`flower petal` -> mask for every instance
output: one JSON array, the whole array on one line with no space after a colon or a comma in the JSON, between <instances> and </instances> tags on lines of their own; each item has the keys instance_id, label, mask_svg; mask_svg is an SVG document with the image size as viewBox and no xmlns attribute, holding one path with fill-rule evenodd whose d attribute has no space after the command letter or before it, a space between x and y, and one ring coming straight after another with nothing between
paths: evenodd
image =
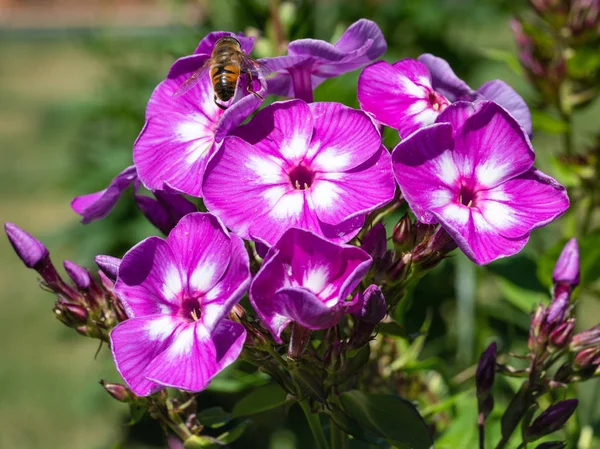
<instances>
[{"instance_id":1,"label":"flower petal","mask_svg":"<svg viewBox=\"0 0 600 449\"><path fill-rule=\"evenodd\" d=\"M534 229L544 226L565 213L569 206L569 200L565 188L553 179L534 169L527 172L485 192L481 199L480 210L487 222L506 238L516 238L526 235Z\"/></svg>"},{"instance_id":2,"label":"flower petal","mask_svg":"<svg viewBox=\"0 0 600 449\"><path fill-rule=\"evenodd\" d=\"M344 173L322 173L318 174L309 192L311 208L316 211L319 220L326 223L337 224L351 217L359 215L364 215L388 203L394 198L395 190L395 184L392 169L390 154L385 147L380 146L378 151L368 160L356 168Z\"/></svg>"},{"instance_id":3,"label":"flower petal","mask_svg":"<svg viewBox=\"0 0 600 449\"><path fill-rule=\"evenodd\" d=\"M436 123L448 123L452 124L453 130L453 136L456 136L461 130L467 119L476 113L484 107L486 103L482 101L458 101L450 105L440 113L436 120Z\"/></svg>"},{"instance_id":4,"label":"flower petal","mask_svg":"<svg viewBox=\"0 0 600 449\"><path fill-rule=\"evenodd\" d=\"M311 291L306 288L300 287L285 287L275 293L274 309L275 313L288 318L292 321L297 322L306 328L314 330L325 329L336 325L344 314L344 310L336 304L330 308L318 298Z\"/></svg>"},{"instance_id":5,"label":"flower petal","mask_svg":"<svg viewBox=\"0 0 600 449\"><path fill-rule=\"evenodd\" d=\"M178 309L185 286L185 279L178 260L167 242L157 237L149 237L130 249L123 258L119 267L118 279L115 285L115 292L123 304L129 317L136 317L159 314L175 314Z\"/></svg>"},{"instance_id":6,"label":"flower petal","mask_svg":"<svg viewBox=\"0 0 600 449\"><path fill-rule=\"evenodd\" d=\"M484 102L480 110L466 120L462 129L455 137L454 152L454 160L462 176L474 183L474 189L479 190L492 188L510 179L523 173L531 168L535 159L535 155L529 139L520 125L506 110L492 102Z\"/></svg>"},{"instance_id":7,"label":"flower petal","mask_svg":"<svg viewBox=\"0 0 600 449\"><path fill-rule=\"evenodd\" d=\"M173 97L174 92L198 69L197 62L191 61L187 70L180 69L176 74L172 69L172 74L156 88L149 101L146 114L146 124L134 145L134 161L138 169L139 176L146 187L151 190L163 190L167 184L184 193L195 196L201 196L201 181L206 163L215 143L215 129L223 111L214 104L214 94L208 68L199 75L201 79L197 82L196 86L181 96ZM184 61L180 61L175 63L181 65Z\"/></svg>"},{"instance_id":8,"label":"flower petal","mask_svg":"<svg viewBox=\"0 0 600 449\"><path fill-rule=\"evenodd\" d=\"M110 335L112 352L117 370L134 393L139 396L147 396L163 388L163 386L145 378L143 373L148 365L162 352L170 345L174 333L185 321L176 317L165 315L154 315L141 317L131 318L119 324L112 330Z\"/></svg>"},{"instance_id":9,"label":"flower petal","mask_svg":"<svg viewBox=\"0 0 600 449\"><path fill-rule=\"evenodd\" d=\"M113 208L124 191L134 182L134 190L137 190L138 178L137 171L135 166L129 166L113 179L107 188L101 191L77 197L72 200L71 205L72 209L78 214L82 216L82 223L86 224L92 221L100 219L106 216Z\"/></svg>"},{"instance_id":10,"label":"flower petal","mask_svg":"<svg viewBox=\"0 0 600 449\"><path fill-rule=\"evenodd\" d=\"M493 80L483 84L477 91L482 97L495 102L507 110L521 125L530 137L532 134L532 121L530 111L526 103L520 95L506 83L500 80Z\"/></svg>"},{"instance_id":11,"label":"flower petal","mask_svg":"<svg viewBox=\"0 0 600 449\"><path fill-rule=\"evenodd\" d=\"M458 198L460 193L460 184L459 173L452 156L452 125L445 123L441 123L428 126L419 130L398 144L392 153L392 162L394 174L404 197L420 222L429 224L436 223L435 218L427 211L433 207L444 205Z\"/></svg>"},{"instance_id":12,"label":"flower petal","mask_svg":"<svg viewBox=\"0 0 600 449\"><path fill-rule=\"evenodd\" d=\"M372 121L364 112L350 108L338 103L327 103L321 102L308 105L314 118L314 129L307 158L311 160L310 165L313 170L327 172L342 172L358 166L378 152L381 144L381 136ZM348 130L352 130L351 134Z\"/></svg>"},{"instance_id":13,"label":"flower petal","mask_svg":"<svg viewBox=\"0 0 600 449\"><path fill-rule=\"evenodd\" d=\"M529 234L515 239L510 239L502 236L490 225L476 208L470 208L460 204L453 203L447 205L431 209L431 212L452 237L463 252L474 262L479 265L487 264L499 258L510 256L519 252L526 244L529 238Z\"/></svg>"},{"instance_id":14,"label":"flower petal","mask_svg":"<svg viewBox=\"0 0 600 449\"><path fill-rule=\"evenodd\" d=\"M240 137L247 142L255 146L260 152L286 161L290 164L294 164L304 159L309 148L314 126L313 116L309 107L306 103L300 100L291 100L275 103L268 108L262 109L248 124L237 129L233 134Z\"/></svg>"},{"instance_id":15,"label":"flower petal","mask_svg":"<svg viewBox=\"0 0 600 449\"><path fill-rule=\"evenodd\" d=\"M424 54L419 56L418 60L427 66L431 74L433 88L438 92L442 94L452 102L459 100L462 97L472 97L475 93L464 81L457 77L447 61L431 54Z\"/></svg>"},{"instance_id":16,"label":"flower petal","mask_svg":"<svg viewBox=\"0 0 600 449\"><path fill-rule=\"evenodd\" d=\"M153 193L157 199L142 195L135 195L135 200L138 207L149 221L158 229L165 234L168 234L171 230L184 215L197 211L197 207L192 203L179 194L162 191L157 191Z\"/></svg>"},{"instance_id":17,"label":"flower petal","mask_svg":"<svg viewBox=\"0 0 600 449\"><path fill-rule=\"evenodd\" d=\"M250 284L251 278L249 267L249 258L243 240L234 234L231 234L231 257L227 270L216 285L210 290L206 294L201 301L202 314L201 319L204 325L210 330L214 329L231 310L234 305L237 304L247 291Z\"/></svg>"},{"instance_id":18,"label":"flower petal","mask_svg":"<svg viewBox=\"0 0 600 449\"><path fill-rule=\"evenodd\" d=\"M240 324L227 321L223 321L212 334L199 322L189 323L180 327L173 337L169 347L151 362L144 371L144 375L149 379L162 385L194 392L200 391L206 388L213 377L237 358L242 349L246 334L244 328Z\"/></svg>"},{"instance_id":19,"label":"flower petal","mask_svg":"<svg viewBox=\"0 0 600 449\"><path fill-rule=\"evenodd\" d=\"M188 297L197 297L212 289L226 271L230 261L232 244L230 236L218 219L212 214L198 212L184 216L169 235L166 240L182 268Z\"/></svg>"},{"instance_id":20,"label":"flower petal","mask_svg":"<svg viewBox=\"0 0 600 449\"><path fill-rule=\"evenodd\" d=\"M359 77L358 86L358 98L361 108L374 116L377 120L386 125L399 130L402 136L407 136L421 127L434 122L438 114L431 105L429 98L432 91L429 73L425 65L415 60L406 59L392 64L382 61L377 62L365 68Z\"/></svg>"}]
</instances>

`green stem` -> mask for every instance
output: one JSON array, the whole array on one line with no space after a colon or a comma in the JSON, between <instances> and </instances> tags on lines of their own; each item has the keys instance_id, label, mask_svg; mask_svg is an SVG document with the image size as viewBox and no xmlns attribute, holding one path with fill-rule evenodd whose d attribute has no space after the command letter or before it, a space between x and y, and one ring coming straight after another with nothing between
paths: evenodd
<instances>
[{"instance_id":1,"label":"green stem","mask_svg":"<svg viewBox=\"0 0 600 449\"><path fill-rule=\"evenodd\" d=\"M331 420L330 425L331 449L347 449L348 445L348 441L347 434L341 429Z\"/></svg>"},{"instance_id":2,"label":"green stem","mask_svg":"<svg viewBox=\"0 0 600 449\"><path fill-rule=\"evenodd\" d=\"M311 411L309 403L307 399L298 401L305 415L318 447L318 449L330 449L328 444L319 419L319 415Z\"/></svg>"}]
</instances>

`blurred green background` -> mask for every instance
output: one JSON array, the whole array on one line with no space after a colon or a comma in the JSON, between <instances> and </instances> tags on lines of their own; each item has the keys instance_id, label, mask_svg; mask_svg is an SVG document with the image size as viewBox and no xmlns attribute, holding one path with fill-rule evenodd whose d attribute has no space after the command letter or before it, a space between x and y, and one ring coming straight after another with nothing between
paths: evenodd
<instances>
[{"instance_id":1,"label":"blurred green background","mask_svg":"<svg viewBox=\"0 0 600 449\"><path fill-rule=\"evenodd\" d=\"M102 189L123 168L131 164L131 146L142 126L146 101L175 58L191 53L205 33L216 30L243 31L264 36L256 46L255 57L269 56L286 47L274 43L272 13L279 8L288 40L309 37L335 41L349 24L364 16L379 23L390 47L384 58L391 61L430 52L448 60L458 75L475 88L487 80L501 78L513 86L534 107L538 99L526 81L509 67L517 54L508 21L526 2L499 0L383 0L269 1L265 0L161 1L37 1L0 0L0 220L14 222L45 242L57 265L65 258L92 267L92 257L99 253L121 256L132 244L156 232L142 218L127 194L107 219L83 227L68 205L73 196ZM141 448L162 442L147 427L127 428L127 407L112 400L99 385L98 380L119 381L106 347L95 357L97 342L80 337L55 320L52 313L53 298L38 287L35 273L24 268L4 238L0 240L0 438L1 448ZM407 325L418 330L428 309L433 313L433 325L423 354L442 358L453 376L471 370L480 352L494 336L503 351L524 345L529 310L548 291L536 279L537 258L562 238L574 235L573 217L566 217L551 227L536 232L522 255L478 269L459 255L442 264L414 294L418 300L407 316ZM289 431L282 418L273 425L259 419L250 435L264 434L251 445L249 437L238 447L306 449L306 443ZM316 100L330 100L356 106L357 71L326 82L316 91ZM600 393L597 382L588 382L579 393L583 400L576 426L598 423ZM575 118L576 147L586 148L598 130L598 101ZM534 140L539 167L555 176L551 155L560 149L560 137L538 131ZM467 449L476 431L474 394L468 394L457 430ZM579 328L594 325L599 315L597 296L583 292ZM208 393L207 402L228 401ZM386 143L393 144L395 137L388 133Z\"/></svg>"}]
</instances>

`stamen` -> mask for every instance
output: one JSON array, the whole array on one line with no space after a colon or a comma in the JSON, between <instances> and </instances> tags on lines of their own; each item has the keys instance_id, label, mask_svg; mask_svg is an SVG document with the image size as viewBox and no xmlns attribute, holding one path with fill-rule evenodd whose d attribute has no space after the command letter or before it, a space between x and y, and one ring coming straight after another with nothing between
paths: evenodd
<instances>
[{"instance_id":1,"label":"stamen","mask_svg":"<svg viewBox=\"0 0 600 449\"><path fill-rule=\"evenodd\" d=\"M198 321L199 319L198 314L197 316L197 312L195 309L191 311L191 315L194 320L194 321Z\"/></svg>"}]
</instances>

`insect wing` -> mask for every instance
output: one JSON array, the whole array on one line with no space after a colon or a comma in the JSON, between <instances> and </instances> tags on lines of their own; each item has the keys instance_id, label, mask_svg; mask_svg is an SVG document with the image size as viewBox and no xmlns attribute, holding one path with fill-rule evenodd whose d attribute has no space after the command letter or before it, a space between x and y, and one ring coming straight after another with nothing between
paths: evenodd
<instances>
[{"instance_id":1,"label":"insect wing","mask_svg":"<svg viewBox=\"0 0 600 449\"><path fill-rule=\"evenodd\" d=\"M256 76L260 75L265 76L271 73L271 70L264 64L256 60L251 58L246 55L242 55L241 60L241 70L244 72L248 72Z\"/></svg>"},{"instance_id":2,"label":"insect wing","mask_svg":"<svg viewBox=\"0 0 600 449\"><path fill-rule=\"evenodd\" d=\"M176 98L180 97L190 91L206 73L208 68L208 64L204 64L201 68L197 69L189 78L176 89L172 96Z\"/></svg>"}]
</instances>

